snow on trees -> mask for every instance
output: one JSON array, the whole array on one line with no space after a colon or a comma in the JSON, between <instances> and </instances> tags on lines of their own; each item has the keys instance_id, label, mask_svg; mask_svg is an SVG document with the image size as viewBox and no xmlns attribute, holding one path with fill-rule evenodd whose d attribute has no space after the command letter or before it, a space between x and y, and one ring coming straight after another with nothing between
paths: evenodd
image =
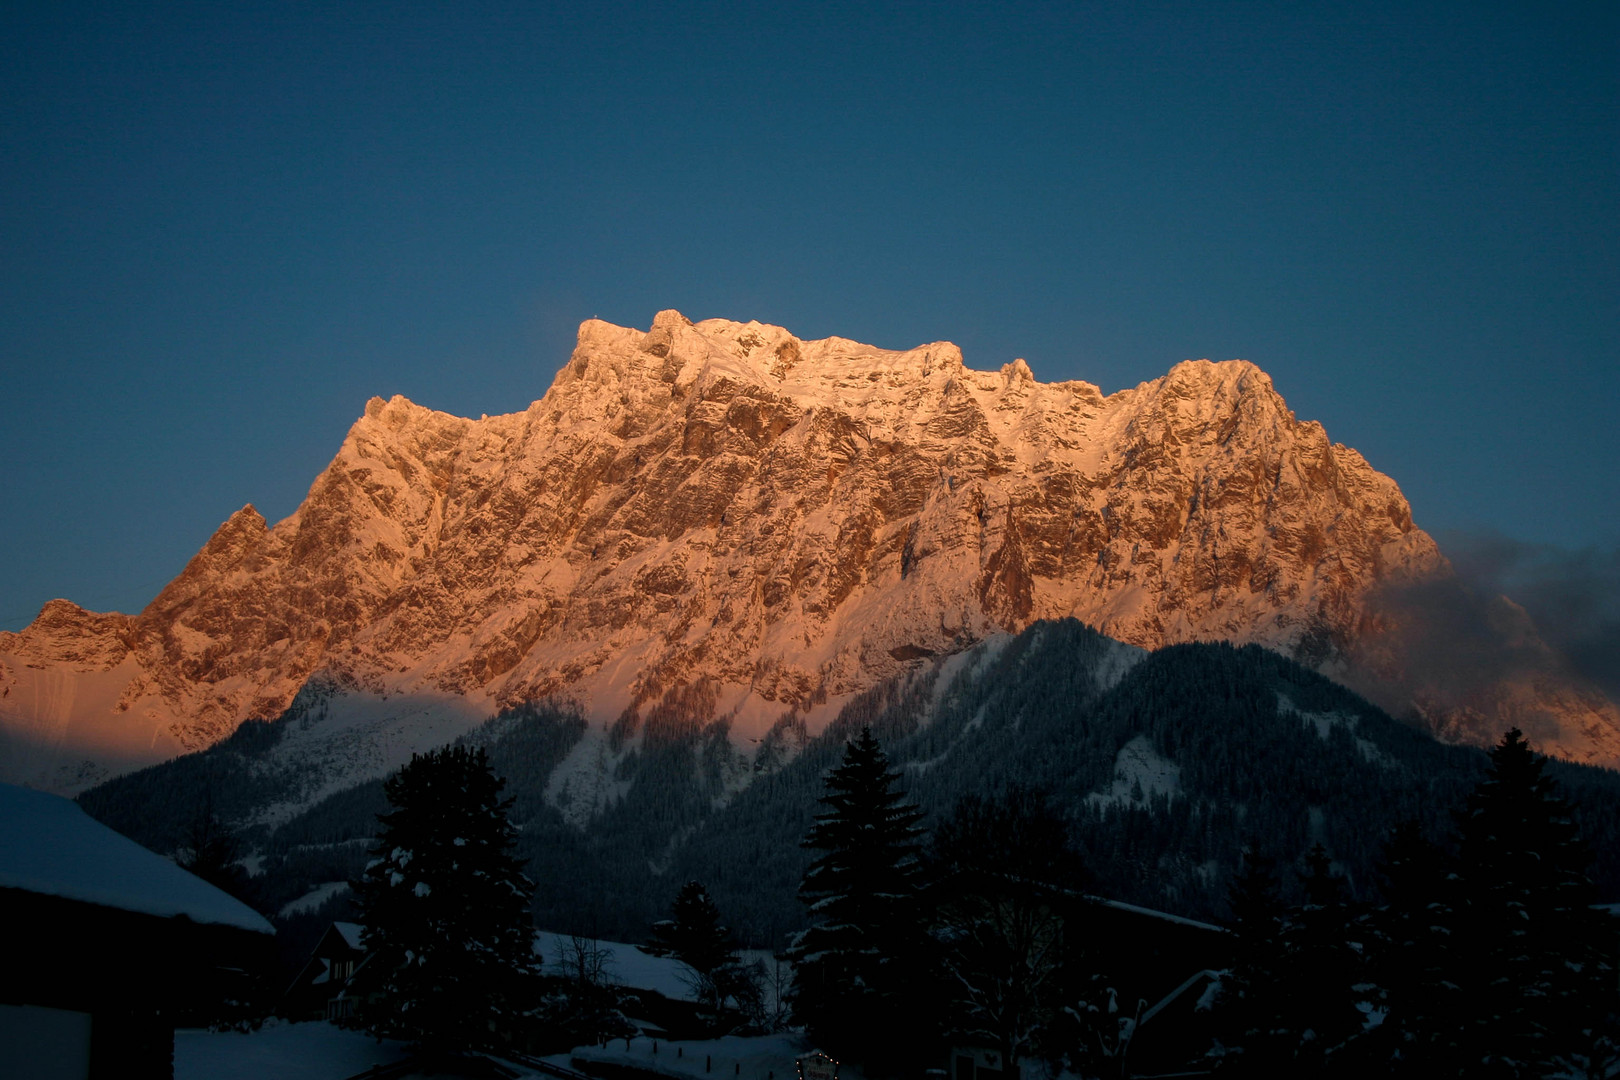
<instances>
[{"instance_id":1,"label":"snow on trees","mask_svg":"<svg viewBox=\"0 0 1620 1080\"><path fill-rule=\"evenodd\" d=\"M372 999L362 1019L374 1033L447 1049L493 1045L537 993L534 982L540 971L530 914L532 887L513 851L517 835L506 814L512 802L500 798L504 782L492 773L483 750L456 746L418 755L384 784L391 810L379 817L382 828L369 864L355 890L369 958L356 977L359 992Z\"/></svg>"},{"instance_id":2,"label":"snow on trees","mask_svg":"<svg viewBox=\"0 0 1620 1080\"><path fill-rule=\"evenodd\" d=\"M1489 772L1469 796L1450 849L1429 842L1414 822L1392 832L1381 867L1383 904L1370 910L1347 901L1321 846L1306 855L1305 904L1282 909L1263 867L1246 868L1231 891L1241 953L1218 1006L1223 1053L1241 1049L1242 1067L1262 1073L1291 1070L1307 1075L1504 1076L1610 1076L1619 1062L1615 1037L1617 1005L1610 916L1593 907L1594 890L1584 871L1589 857L1542 758L1515 728L1491 751Z\"/></svg>"},{"instance_id":3,"label":"snow on trees","mask_svg":"<svg viewBox=\"0 0 1620 1080\"><path fill-rule=\"evenodd\" d=\"M726 927L721 924L719 911L703 885L696 881L688 881L680 890L671 907L671 917L653 925L653 949L681 962L689 972L691 985L697 1000L717 1015L729 998L744 1012L756 1011L762 989L754 983L753 972L740 963L736 944Z\"/></svg>"},{"instance_id":4,"label":"snow on trees","mask_svg":"<svg viewBox=\"0 0 1620 1080\"><path fill-rule=\"evenodd\" d=\"M907 801L879 743L866 727L847 745L842 763L827 775L821 804L828 809L817 815L802 845L823 853L812 862L801 883L800 896L809 906L812 925L797 938L788 952L796 967L791 994L794 1016L820 1044L851 1057L868 1057L896 1039L918 999L905 985L905 975L913 961L924 953L917 901L920 874L921 812Z\"/></svg>"},{"instance_id":5,"label":"snow on trees","mask_svg":"<svg viewBox=\"0 0 1620 1080\"><path fill-rule=\"evenodd\" d=\"M1461 1040L1474 1049L1482 1066L1537 1075L1591 1064L1590 1058L1612 1055L1616 1047L1594 1043L1604 1014L1615 1007L1613 962L1608 947L1613 931L1592 907L1596 893L1585 871L1592 858L1577 833L1570 808L1546 772L1547 758L1534 753L1516 727L1490 753L1490 771L1471 796L1461 822L1458 871L1459 896L1454 904L1457 974L1452 977L1463 987L1471 1033Z\"/></svg>"}]
</instances>

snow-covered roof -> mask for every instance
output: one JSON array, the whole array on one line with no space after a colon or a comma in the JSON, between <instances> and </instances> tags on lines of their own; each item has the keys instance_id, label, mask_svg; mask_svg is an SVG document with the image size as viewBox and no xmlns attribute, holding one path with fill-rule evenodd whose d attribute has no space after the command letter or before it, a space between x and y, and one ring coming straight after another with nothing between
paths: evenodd
<instances>
[{"instance_id":1,"label":"snow-covered roof","mask_svg":"<svg viewBox=\"0 0 1620 1080\"><path fill-rule=\"evenodd\" d=\"M66 798L0 783L0 886L164 917L185 916L199 923L221 924L273 935L273 926L245 904L89 817L79 806Z\"/></svg>"},{"instance_id":2,"label":"snow-covered roof","mask_svg":"<svg viewBox=\"0 0 1620 1080\"><path fill-rule=\"evenodd\" d=\"M686 966L673 957L656 956L635 945L599 939L584 939L586 946L603 952L605 982L637 990L653 991L673 1000L696 1001L696 987ZM569 955L575 946L572 935L536 930L534 947L540 954L546 974L570 976ZM738 959L747 965L758 961L768 965L773 959L770 950L743 949L738 952Z\"/></svg>"},{"instance_id":3,"label":"snow-covered roof","mask_svg":"<svg viewBox=\"0 0 1620 1080\"><path fill-rule=\"evenodd\" d=\"M693 990L680 962L672 958L654 956L633 945L618 942L590 939L589 947L605 952L605 974L609 982L635 989L654 991L672 999L690 1001L693 997ZM572 938L567 935L538 930L536 940L547 974L567 974L566 956L572 948Z\"/></svg>"},{"instance_id":4,"label":"snow-covered roof","mask_svg":"<svg viewBox=\"0 0 1620 1080\"><path fill-rule=\"evenodd\" d=\"M362 925L351 922L334 922L332 926L351 949L361 950L361 936L363 929Z\"/></svg>"}]
</instances>

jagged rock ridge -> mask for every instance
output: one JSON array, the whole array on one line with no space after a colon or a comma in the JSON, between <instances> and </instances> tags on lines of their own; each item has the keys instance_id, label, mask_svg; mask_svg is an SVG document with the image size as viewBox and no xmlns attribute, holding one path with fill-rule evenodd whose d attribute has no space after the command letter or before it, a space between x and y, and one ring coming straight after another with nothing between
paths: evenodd
<instances>
[{"instance_id":1,"label":"jagged rock ridge","mask_svg":"<svg viewBox=\"0 0 1620 1080\"><path fill-rule=\"evenodd\" d=\"M591 320L546 395L523 412L471 421L405 401L373 399L296 513L271 528L250 505L233 516L140 616L96 615L56 600L21 634L0 634L0 715L17 763L84 766L45 780L69 788L106 770L212 744L249 717L275 717L313 675L381 700L400 694L474 717L527 698L572 696L597 720L634 722L639 704L701 680L738 737L758 736L789 710L825 718L838 701L916 662L1042 618L1075 616L1128 643L1150 647L1193 639L1257 642L1353 671L1374 592L1386 583L1443 573L1446 565L1393 481L1289 411L1264 372L1245 362L1186 361L1158 380L1106 396L1087 382L1039 383L1021 359L993 372L971 370L948 342L893 352L838 338L804 341L773 325L688 319L666 310L646 333ZM1620 757L1612 717L1552 748L1606 762Z\"/></svg>"}]
</instances>

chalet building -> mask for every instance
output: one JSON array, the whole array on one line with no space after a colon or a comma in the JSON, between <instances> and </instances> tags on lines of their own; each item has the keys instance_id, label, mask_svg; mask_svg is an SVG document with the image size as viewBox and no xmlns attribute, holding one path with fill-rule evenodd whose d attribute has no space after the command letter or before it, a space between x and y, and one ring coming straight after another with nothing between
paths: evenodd
<instances>
[{"instance_id":1,"label":"chalet building","mask_svg":"<svg viewBox=\"0 0 1620 1080\"><path fill-rule=\"evenodd\" d=\"M1233 936L1223 927L1128 903L1091 896L1082 897L1055 887L1045 887L1055 896L1062 894L1083 904L1072 913L1096 970L1107 972L1121 1013L1134 1021L1132 1037L1123 1049L1133 1076L1172 1072L1209 1045L1212 1030L1209 991L1219 980L1218 971L1232 963ZM1002 1080L1017 1073L1016 1063L1010 1069L1002 1048L958 1043L949 1048L944 1072L948 1080Z\"/></svg>"},{"instance_id":2,"label":"chalet building","mask_svg":"<svg viewBox=\"0 0 1620 1080\"><path fill-rule=\"evenodd\" d=\"M1227 928L1124 902L1089 896L1091 904L1086 910L1084 931L1099 970L1118 973L1120 994L1134 1002L1145 999L1149 1006L1164 999L1196 972L1227 967L1232 963L1234 938Z\"/></svg>"},{"instance_id":3,"label":"chalet building","mask_svg":"<svg viewBox=\"0 0 1620 1080\"><path fill-rule=\"evenodd\" d=\"M1097 969L1111 973L1120 1010L1135 1019L1134 1032L1125 1051L1132 1075L1154 1075L1173 1071L1209 1047L1212 1032L1209 990L1218 979L1216 972L1232 965L1235 939L1229 930L1220 926L1116 900L1088 896L1084 930Z\"/></svg>"},{"instance_id":4,"label":"chalet building","mask_svg":"<svg viewBox=\"0 0 1620 1080\"><path fill-rule=\"evenodd\" d=\"M341 1020L359 1016L362 1001L352 993L351 980L366 960L367 954L361 944L362 926L351 922L333 922L321 936L307 961L284 993L278 1013L292 1020Z\"/></svg>"},{"instance_id":5,"label":"chalet building","mask_svg":"<svg viewBox=\"0 0 1620 1080\"><path fill-rule=\"evenodd\" d=\"M0 1072L12 1080L115 1077L142 1080L173 1077L173 1027L218 996L222 986L247 984L253 974L274 968L274 929L258 912L91 818L70 800L14 786L0 784L0 922L10 937L0 969Z\"/></svg>"},{"instance_id":6,"label":"chalet building","mask_svg":"<svg viewBox=\"0 0 1620 1080\"><path fill-rule=\"evenodd\" d=\"M708 1034L713 1021L691 997L691 990L679 961L653 955L631 945L536 932L536 948L545 959L545 975L553 984L574 979L567 956L576 948L585 949L602 968L637 1031L655 1039L698 1038ZM333 922L326 928L298 973L285 990L276 1011L291 1021L359 1019L376 995L367 998L356 993L352 980L370 957L361 942L362 926L351 922ZM532 1032L513 1031L508 1038L516 1047L532 1049Z\"/></svg>"}]
</instances>

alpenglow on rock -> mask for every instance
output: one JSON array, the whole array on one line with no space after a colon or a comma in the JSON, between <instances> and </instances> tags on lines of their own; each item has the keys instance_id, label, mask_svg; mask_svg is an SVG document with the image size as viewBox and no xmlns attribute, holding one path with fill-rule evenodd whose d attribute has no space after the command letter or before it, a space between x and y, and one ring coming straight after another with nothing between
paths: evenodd
<instances>
[{"instance_id":1,"label":"alpenglow on rock","mask_svg":"<svg viewBox=\"0 0 1620 1080\"><path fill-rule=\"evenodd\" d=\"M1106 396L1087 382L1039 383L1021 359L994 371L971 370L948 342L893 352L834 337L808 342L767 324L688 319L665 310L646 333L591 320L546 395L523 412L471 421L401 399L372 399L296 513L271 528L250 505L235 514L140 615L94 614L55 600L20 634L0 634L0 707L9 777L64 790L227 737L246 718L275 718L311 680L375 702L409 701L449 735L504 705L553 694L575 698L599 722L700 679L737 738L756 737L790 709L821 723L842 699L912 664L1044 617L1073 615L1135 646L1218 639L1260 643L1328 665L1352 665L1370 594L1385 583L1443 573L1447 566L1393 481L1289 411L1266 374L1246 361L1178 363L1165 377ZM1551 748L1612 761L1617 752L1610 726ZM424 740L402 719L398 744Z\"/></svg>"}]
</instances>

